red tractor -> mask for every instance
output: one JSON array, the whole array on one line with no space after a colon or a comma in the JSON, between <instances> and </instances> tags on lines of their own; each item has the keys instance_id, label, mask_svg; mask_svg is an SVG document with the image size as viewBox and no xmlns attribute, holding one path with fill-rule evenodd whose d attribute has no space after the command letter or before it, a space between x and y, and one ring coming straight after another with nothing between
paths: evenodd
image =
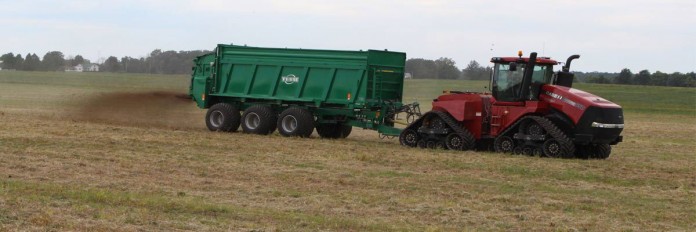
<instances>
[{"instance_id":1,"label":"red tractor","mask_svg":"<svg viewBox=\"0 0 696 232\"><path fill-rule=\"evenodd\" d=\"M570 56L560 71L554 73L553 66L560 63L547 57L537 57L537 53L531 53L529 57L522 57L521 51L517 57L494 57L491 61L494 65L490 86L492 93L480 93L451 91L434 99L431 110L403 130L399 138L402 145L413 147L461 150L477 149L482 150L491 149L500 152L562 158L579 158L606 159L611 153L611 146L621 142L624 123L622 108L618 105L595 95L571 87L574 76L569 70L572 60L579 58L579 55Z\"/></svg>"}]
</instances>

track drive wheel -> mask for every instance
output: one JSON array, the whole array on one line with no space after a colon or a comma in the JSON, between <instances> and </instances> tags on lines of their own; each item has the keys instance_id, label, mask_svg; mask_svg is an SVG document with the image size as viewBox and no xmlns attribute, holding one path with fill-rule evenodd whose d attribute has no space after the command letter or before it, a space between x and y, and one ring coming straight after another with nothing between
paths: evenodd
<instances>
[{"instance_id":1,"label":"track drive wheel","mask_svg":"<svg viewBox=\"0 0 696 232\"><path fill-rule=\"evenodd\" d=\"M514 150L515 146L514 142L512 138L508 136L500 136L495 139L494 144L494 149L496 152L505 153L512 153Z\"/></svg>"},{"instance_id":2,"label":"track drive wheel","mask_svg":"<svg viewBox=\"0 0 696 232\"><path fill-rule=\"evenodd\" d=\"M279 133L283 136L309 137L312 133L314 129L314 117L311 111L302 108L294 107L290 107L282 112L279 116L277 122L277 126Z\"/></svg>"},{"instance_id":3,"label":"track drive wheel","mask_svg":"<svg viewBox=\"0 0 696 232\"><path fill-rule=\"evenodd\" d=\"M240 115L239 108L234 105L226 103L217 103L208 109L206 116L206 124L207 128L211 131L215 131L230 132L236 131L239 127L240 123Z\"/></svg>"},{"instance_id":4,"label":"track drive wheel","mask_svg":"<svg viewBox=\"0 0 696 232\"><path fill-rule=\"evenodd\" d=\"M407 129L403 131L402 132L399 137L399 142L400 140L401 145L412 147L416 147L418 145L419 139L418 133L415 130L411 129Z\"/></svg>"},{"instance_id":5,"label":"track drive wheel","mask_svg":"<svg viewBox=\"0 0 696 232\"><path fill-rule=\"evenodd\" d=\"M242 116L242 128L245 133L249 133L262 135L266 135L271 133L275 130L276 124L276 116L271 108L267 106L261 105L255 105L250 107L245 110Z\"/></svg>"}]
</instances>

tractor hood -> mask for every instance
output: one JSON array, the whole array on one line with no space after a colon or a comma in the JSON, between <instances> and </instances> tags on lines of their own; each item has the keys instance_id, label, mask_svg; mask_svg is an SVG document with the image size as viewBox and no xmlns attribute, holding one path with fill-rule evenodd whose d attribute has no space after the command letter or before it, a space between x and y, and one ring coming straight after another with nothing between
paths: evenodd
<instances>
[{"instance_id":1,"label":"tractor hood","mask_svg":"<svg viewBox=\"0 0 696 232\"><path fill-rule=\"evenodd\" d=\"M541 100L549 103L551 107L563 112L568 116L576 123L579 121L583 114L588 108L617 109L621 110L621 106L618 105L601 97L595 95L578 89L555 85L543 85L540 97Z\"/></svg>"},{"instance_id":2,"label":"tractor hood","mask_svg":"<svg viewBox=\"0 0 696 232\"><path fill-rule=\"evenodd\" d=\"M575 125L575 138L576 142L584 143L607 144L616 144L622 140L620 134L624 127L624 121L622 108L618 105L603 98L580 90L556 85L544 85L540 95L541 100L547 102L554 109L561 112L570 118Z\"/></svg>"}]
</instances>

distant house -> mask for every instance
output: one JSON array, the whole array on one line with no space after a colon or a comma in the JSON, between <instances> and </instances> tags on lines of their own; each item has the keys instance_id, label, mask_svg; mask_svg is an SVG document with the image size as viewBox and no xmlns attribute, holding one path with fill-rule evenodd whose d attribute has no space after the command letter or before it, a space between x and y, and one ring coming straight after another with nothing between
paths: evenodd
<instances>
[{"instance_id":1,"label":"distant house","mask_svg":"<svg viewBox=\"0 0 696 232\"><path fill-rule=\"evenodd\" d=\"M85 68L84 66L84 70L90 72L99 72L99 65L91 63L89 64L87 64Z\"/></svg>"},{"instance_id":2,"label":"distant house","mask_svg":"<svg viewBox=\"0 0 696 232\"><path fill-rule=\"evenodd\" d=\"M71 72L98 72L99 70L99 66L96 64L89 63L89 64L82 65L84 64L79 64L73 67L68 68L64 71Z\"/></svg>"}]
</instances>

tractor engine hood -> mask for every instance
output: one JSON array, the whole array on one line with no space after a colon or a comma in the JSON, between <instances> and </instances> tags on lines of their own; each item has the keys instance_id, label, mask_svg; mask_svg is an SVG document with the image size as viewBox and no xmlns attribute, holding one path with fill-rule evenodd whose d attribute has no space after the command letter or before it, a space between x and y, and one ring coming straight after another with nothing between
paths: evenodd
<instances>
[{"instance_id":1,"label":"tractor engine hood","mask_svg":"<svg viewBox=\"0 0 696 232\"><path fill-rule=\"evenodd\" d=\"M624 121L622 107L616 104L603 98L581 90L555 85L546 85L542 87L540 99L548 103L550 107L566 115L569 119L573 121L576 141L581 141L599 143L615 144L621 141L620 134L624 127Z\"/></svg>"},{"instance_id":2,"label":"tractor engine hood","mask_svg":"<svg viewBox=\"0 0 696 232\"><path fill-rule=\"evenodd\" d=\"M601 97L595 95L578 89L555 85L544 85L540 95L540 99L549 103L551 107L563 112L568 116L576 123L577 123L584 112L591 107L602 108L621 109L621 106L618 105Z\"/></svg>"}]
</instances>

